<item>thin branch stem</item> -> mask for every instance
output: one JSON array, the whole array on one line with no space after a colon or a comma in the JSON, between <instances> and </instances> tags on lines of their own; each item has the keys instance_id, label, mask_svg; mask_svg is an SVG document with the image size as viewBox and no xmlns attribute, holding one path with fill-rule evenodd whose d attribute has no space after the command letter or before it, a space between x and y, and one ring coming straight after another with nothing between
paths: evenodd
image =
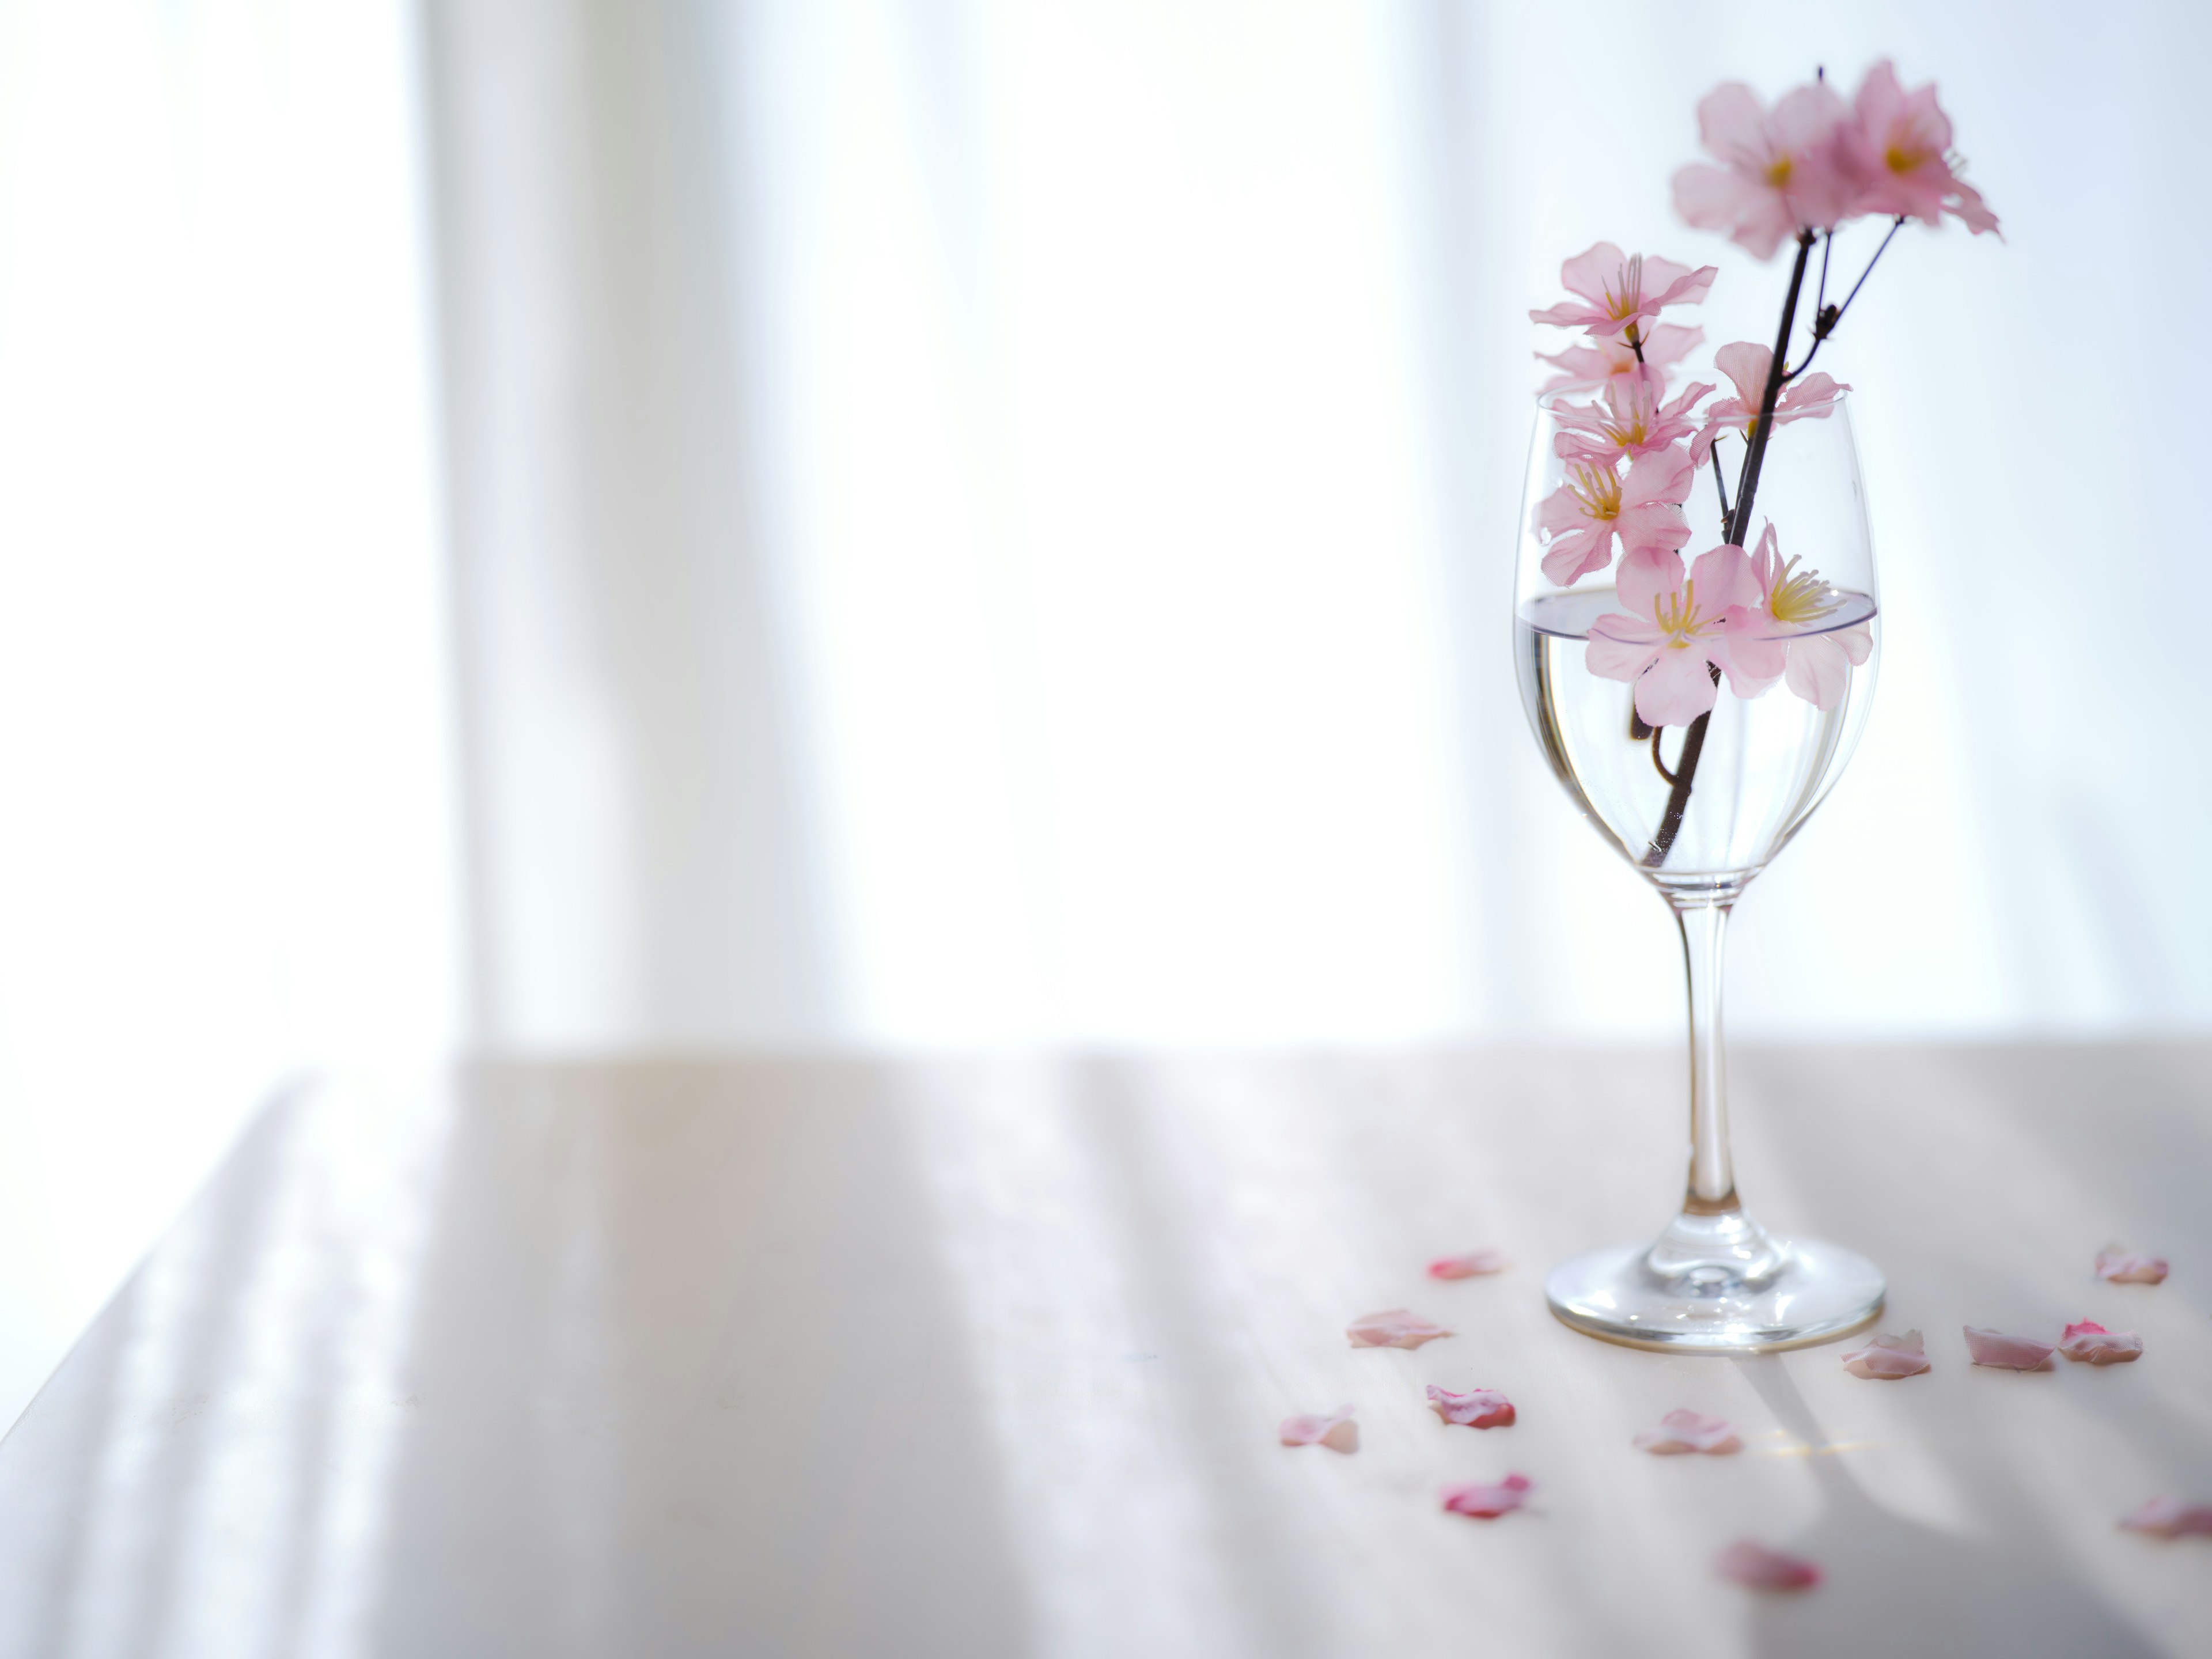
<instances>
[{"instance_id":1,"label":"thin branch stem","mask_svg":"<svg viewBox=\"0 0 2212 1659\"><path fill-rule=\"evenodd\" d=\"M1896 217L1879 247L1841 305L1832 307L1816 303L1813 344L1803 362L1784 376L1785 381L1794 381L1808 369L1821 344L1831 337L1899 229L1907 222L1905 215ZM1827 257L1824 244L1822 290L1824 294Z\"/></svg>"},{"instance_id":2,"label":"thin branch stem","mask_svg":"<svg viewBox=\"0 0 2212 1659\"><path fill-rule=\"evenodd\" d=\"M1717 435L1710 457L1720 510L1721 520L1724 527L1730 516L1730 511L1723 482L1721 476L1721 463L1718 447L1719 439Z\"/></svg>"},{"instance_id":3,"label":"thin branch stem","mask_svg":"<svg viewBox=\"0 0 2212 1659\"><path fill-rule=\"evenodd\" d=\"M1761 465L1773 424L1773 415L1784 383L1784 358L1790 343L1815 232L1809 228L1802 231L1756 425L1747 441L1747 453L1732 515L1727 520L1725 541L1741 548L1750 519ZM1662 817L1642 862L1649 870L1662 867L1681 827L1710 720L1710 710L1688 725Z\"/></svg>"},{"instance_id":4,"label":"thin branch stem","mask_svg":"<svg viewBox=\"0 0 2212 1659\"><path fill-rule=\"evenodd\" d=\"M1661 744L1664 726L1650 729L1650 757L1654 766L1660 776L1670 785L1675 784L1677 773L1668 769L1662 757Z\"/></svg>"}]
</instances>

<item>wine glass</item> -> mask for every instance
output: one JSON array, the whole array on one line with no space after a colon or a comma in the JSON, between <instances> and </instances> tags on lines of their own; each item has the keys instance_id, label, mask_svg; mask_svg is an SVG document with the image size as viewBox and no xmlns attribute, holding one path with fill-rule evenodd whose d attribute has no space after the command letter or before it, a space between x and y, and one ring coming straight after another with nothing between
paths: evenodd
<instances>
[{"instance_id":1,"label":"wine glass","mask_svg":"<svg viewBox=\"0 0 2212 1659\"><path fill-rule=\"evenodd\" d=\"M1747 1352L1791 1346L1840 1335L1869 1322L1883 1303L1884 1277L1865 1257L1820 1240L1776 1238L1743 1211L1735 1188L1729 1142L1721 1000L1724 928L1735 900L1811 816L1842 771L1865 722L1878 664L1879 611L1874 560L1846 397L1822 415L1777 424L1755 468L1754 509L1739 532L1753 546L1769 522L1794 586L1781 613L1752 629L1770 661L1786 651L1796 672L1751 697L1724 681L1707 716L1653 728L1637 713L1633 683L1594 672L1587 659L1593 625L1626 608L1614 589L1620 561L1562 589L1546 578L1535 509L1567 481L1567 465L1554 451L1561 398L1539 399L1521 522L1516 597L1516 658L1523 703L1546 757L1582 815L1668 902L1680 930L1688 985L1691 1111L1687 1189L1680 1212L1653 1243L1595 1249L1559 1265L1546 1280L1548 1303L1563 1322L1610 1340L1669 1350ZM1717 478L1741 489L1747 446L1739 434L1723 435L1685 505L1692 537L1680 551L1688 566L1725 538Z\"/></svg>"}]
</instances>

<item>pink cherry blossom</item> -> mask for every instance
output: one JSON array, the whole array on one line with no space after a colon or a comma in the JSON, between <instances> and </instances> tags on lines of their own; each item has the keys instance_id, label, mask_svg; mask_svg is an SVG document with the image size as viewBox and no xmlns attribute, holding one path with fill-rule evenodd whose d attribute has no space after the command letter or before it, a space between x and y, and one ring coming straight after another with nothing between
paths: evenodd
<instances>
[{"instance_id":1,"label":"pink cherry blossom","mask_svg":"<svg viewBox=\"0 0 2212 1659\"><path fill-rule=\"evenodd\" d=\"M1501 1252L1492 1249L1480 1249L1463 1255L1437 1259L1428 1265L1426 1271L1430 1277L1444 1281L1497 1273L1510 1264Z\"/></svg>"},{"instance_id":2,"label":"pink cherry blossom","mask_svg":"<svg viewBox=\"0 0 2212 1659\"><path fill-rule=\"evenodd\" d=\"M1709 265L1694 270L1655 256L1627 256L1615 245L1601 242L1562 264L1562 283L1579 299L1528 313L1534 322L1581 328L1595 337L1619 337L1632 346L1641 342L1645 324L1656 320L1665 306L1701 301L1718 270Z\"/></svg>"},{"instance_id":3,"label":"pink cherry blossom","mask_svg":"<svg viewBox=\"0 0 2212 1659\"><path fill-rule=\"evenodd\" d=\"M1480 1388L1467 1393L1455 1393L1436 1385L1427 1386L1428 1404L1444 1423L1484 1429L1512 1425L1517 1420L1515 1407L1505 1395L1494 1390Z\"/></svg>"},{"instance_id":4,"label":"pink cherry blossom","mask_svg":"<svg viewBox=\"0 0 2212 1659\"><path fill-rule=\"evenodd\" d=\"M1821 1583L1822 1571L1814 1564L1747 1540L1739 1540L1725 1548L1716 1559L1715 1567L1720 1576L1747 1588L1765 1591L1794 1591L1812 1588Z\"/></svg>"},{"instance_id":5,"label":"pink cherry blossom","mask_svg":"<svg viewBox=\"0 0 2212 1659\"><path fill-rule=\"evenodd\" d=\"M1715 363L1736 387L1737 397L1717 401L1705 411L1705 425L1692 445L1697 465L1703 465L1722 433L1736 430L1750 441L1755 435L1772 358L1771 349L1750 342L1737 342L1719 349ZM1812 372L1785 387L1778 399L1774 417L1777 428L1803 418L1825 419L1832 413L1840 397L1851 388L1821 372Z\"/></svg>"},{"instance_id":6,"label":"pink cherry blossom","mask_svg":"<svg viewBox=\"0 0 2212 1659\"><path fill-rule=\"evenodd\" d=\"M1845 1370L1854 1376L1870 1380L1896 1380L1928 1372L1931 1368L1920 1331L1911 1330L1899 1335L1877 1335L1867 1347L1842 1355Z\"/></svg>"},{"instance_id":7,"label":"pink cherry blossom","mask_svg":"<svg viewBox=\"0 0 2212 1659\"><path fill-rule=\"evenodd\" d=\"M1510 1474L1496 1484L1468 1483L1443 1488L1443 1507L1448 1512L1479 1518L1494 1519L1522 1507L1534 1484L1520 1474Z\"/></svg>"},{"instance_id":8,"label":"pink cherry blossom","mask_svg":"<svg viewBox=\"0 0 2212 1659\"><path fill-rule=\"evenodd\" d=\"M1353 1347L1389 1346L1410 1350L1418 1349L1426 1342L1455 1334L1452 1331L1406 1310L1394 1310L1362 1316L1348 1326L1346 1334Z\"/></svg>"},{"instance_id":9,"label":"pink cherry blossom","mask_svg":"<svg viewBox=\"0 0 2212 1659\"><path fill-rule=\"evenodd\" d=\"M2084 1321L2065 1326L2059 1350L2070 1360L2101 1366L2118 1363L2130 1363L2140 1358L2143 1346L2140 1336L2133 1333L2113 1333L2094 1322Z\"/></svg>"},{"instance_id":10,"label":"pink cherry blossom","mask_svg":"<svg viewBox=\"0 0 2212 1659\"><path fill-rule=\"evenodd\" d=\"M1698 423L1690 412L1694 404L1714 389L1711 383L1694 382L1673 401L1662 403L1664 387L1656 374L1643 374L1609 379L1597 400L1587 404L1555 404L1553 416L1560 429L1554 437L1555 453L1568 461L1604 465L1623 458L1632 459L1666 449L1696 433Z\"/></svg>"},{"instance_id":11,"label":"pink cherry blossom","mask_svg":"<svg viewBox=\"0 0 2212 1659\"><path fill-rule=\"evenodd\" d=\"M2191 1503L2169 1496L2151 1498L2119 1522L2122 1528L2170 1539L2190 1535L2212 1536L2212 1504Z\"/></svg>"},{"instance_id":12,"label":"pink cherry blossom","mask_svg":"<svg viewBox=\"0 0 2212 1659\"><path fill-rule=\"evenodd\" d=\"M1658 1427L1639 1432L1633 1441L1637 1448L1656 1455L1703 1454L1718 1455L1734 1454L1741 1449L1741 1442L1732 1425L1723 1419L1703 1414L1686 1408L1668 1413Z\"/></svg>"},{"instance_id":13,"label":"pink cherry blossom","mask_svg":"<svg viewBox=\"0 0 2212 1659\"><path fill-rule=\"evenodd\" d=\"M1952 124L1938 104L1933 82L1908 93L1901 88L1891 62L1883 59L1868 71L1855 98L1855 118L1838 129L1838 161L1854 188L1851 211L1911 216L1935 227L1948 210L1977 234L1998 231L1998 221L1977 190L1956 176L1961 162L1952 151Z\"/></svg>"},{"instance_id":14,"label":"pink cherry blossom","mask_svg":"<svg viewBox=\"0 0 2212 1659\"><path fill-rule=\"evenodd\" d=\"M1673 182L1676 209L1692 226L1723 232L1760 259L1769 258L1781 244L1805 228L1831 228L1850 209L1856 192L1838 155L1838 134L1849 115L1840 98L1821 81L1786 93L1770 113L1753 89L1739 82L1723 83L1698 105L1701 143L1723 166L1692 163L1676 171Z\"/></svg>"},{"instance_id":15,"label":"pink cherry blossom","mask_svg":"<svg viewBox=\"0 0 2212 1659\"><path fill-rule=\"evenodd\" d=\"M1771 686L1774 678L1738 662L1734 647L1741 640L1759 643L1760 590L1742 549L1725 544L1701 555L1686 580L1678 554L1635 555L1623 560L1616 582L1624 611L1601 616L1592 625L1584 659L1590 673L1635 684L1635 709L1647 726L1686 725L1713 708L1718 692L1709 669L1722 669L1736 695L1753 697Z\"/></svg>"},{"instance_id":16,"label":"pink cherry blossom","mask_svg":"<svg viewBox=\"0 0 2212 1659\"><path fill-rule=\"evenodd\" d=\"M1573 345L1557 354L1534 353L1540 360L1553 365L1557 373L1540 390L1543 394L1599 389L1611 378L1641 372L1655 373L1662 378L1704 342L1704 330L1693 326L1662 323L1644 331L1640 362L1634 348L1620 339L1600 338Z\"/></svg>"},{"instance_id":17,"label":"pink cherry blossom","mask_svg":"<svg viewBox=\"0 0 2212 1659\"><path fill-rule=\"evenodd\" d=\"M1536 507L1535 527L1547 546L1540 564L1547 580L1565 587L1610 563L1616 535L1626 551L1677 550L1688 541L1690 532L1682 509L1696 473L1687 450L1673 449L1638 456L1623 477L1608 463L1571 462L1565 483Z\"/></svg>"},{"instance_id":18,"label":"pink cherry blossom","mask_svg":"<svg viewBox=\"0 0 2212 1659\"><path fill-rule=\"evenodd\" d=\"M1991 1329L1966 1327L1965 1332L1973 1365L2029 1372L2051 1370L2055 1345L2036 1340L2009 1336Z\"/></svg>"},{"instance_id":19,"label":"pink cherry blossom","mask_svg":"<svg viewBox=\"0 0 2212 1659\"><path fill-rule=\"evenodd\" d=\"M1279 1440L1284 1446L1323 1445L1334 1451L1348 1455L1358 1448L1358 1428L1353 1419L1353 1407L1346 1405L1327 1415L1304 1415L1287 1418L1279 1426Z\"/></svg>"},{"instance_id":20,"label":"pink cherry blossom","mask_svg":"<svg viewBox=\"0 0 2212 1659\"><path fill-rule=\"evenodd\" d=\"M2100 1279L2112 1282L2156 1285L2163 1282L2169 1272L2167 1261L2162 1257L2130 1253L2112 1245L2100 1252L2096 1259L2095 1270Z\"/></svg>"},{"instance_id":21,"label":"pink cherry blossom","mask_svg":"<svg viewBox=\"0 0 2212 1659\"><path fill-rule=\"evenodd\" d=\"M1768 522L1751 562L1762 597L1755 611L1759 619L1754 637L1739 638L1735 646L1737 667L1753 678L1784 678L1793 693L1824 711L1834 708L1846 689L1850 668L1864 664L1873 650L1871 628L1864 623L1835 629L1825 626L1842 600L1837 591L1814 571L1796 572L1797 559L1782 562L1775 528Z\"/></svg>"}]
</instances>

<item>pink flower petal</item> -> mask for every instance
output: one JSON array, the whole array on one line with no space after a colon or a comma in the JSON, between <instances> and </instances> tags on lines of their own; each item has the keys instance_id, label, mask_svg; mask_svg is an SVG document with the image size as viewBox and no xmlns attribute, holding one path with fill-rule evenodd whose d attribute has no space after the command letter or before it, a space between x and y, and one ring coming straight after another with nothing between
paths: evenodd
<instances>
[{"instance_id":1,"label":"pink flower petal","mask_svg":"<svg viewBox=\"0 0 2212 1659\"><path fill-rule=\"evenodd\" d=\"M1741 1449L1741 1441L1733 1425L1723 1418L1701 1414L1686 1408L1668 1413L1658 1427L1637 1434L1633 1443L1639 1449L1657 1455L1702 1454L1717 1455L1734 1454Z\"/></svg>"},{"instance_id":2,"label":"pink flower petal","mask_svg":"<svg viewBox=\"0 0 2212 1659\"><path fill-rule=\"evenodd\" d=\"M1328 1415L1301 1415L1285 1419L1279 1426L1279 1438L1284 1446L1323 1445L1336 1452L1348 1454L1358 1449L1358 1432L1352 1406L1347 1405Z\"/></svg>"},{"instance_id":3,"label":"pink flower petal","mask_svg":"<svg viewBox=\"0 0 2212 1659\"><path fill-rule=\"evenodd\" d=\"M2096 1258L2095 1271L2100 1279L2112 1282L2156 1285L2163 1282L2168 1273L2168 1264L2164 1258L2127 1252L2114 1245L2100 1251Z\"/></svg>"},{"instance_id":4,"label":"pink flower petal","mask_svg":"<svg viewBox=\"0 0 2212 1659\"><path fill-rule=\"evenodd\" d=\"M1389 1346L1410 1350L1418 1349L1426 1342L1454 1334L1452 1331L1406 1310L1395 1310L1363 1316L1347 1327L1346 1333L1353 1347Z\"/></svg>"},{"instance_id":5,"label":"pink flower petal","mask_svg":"<svg viewBox=\"0 0 2212 1659\"><path fill-rule=\"evenodd\" d=\"M2009 1336L1991 1329L1966 1327L1965 1334L1973 1364L1990 1368L2027 1371L2051 1370L2055 1345L2034 1340Z\"/></svg>"},{"instance_id":6,"label":"pink flower petal","mask_svg":"<svg viewBox=\"0 0 2212 1659\"><path fill-rule=\"evenodd\" d=\"M1900 1335L1878 1334L1867 1347L1843 1355L1844 1368L1854 1376L1871 1380L1896 1380L1929 1371L1932 1368L1924 1353L1924 1344L1920 1332L1912 1329Z\"/></svg>"},{"instance_id":7,"label":"pink flower petal","mask_svg":"<svg viewBox=\"0 0 2212 1659\"><path fill-rule=\"evenodd\" d=\"M1468 1393L1455 1393L1431 1384L1426 1389L1429 1404L1444 1423L1481 1429L1513 1425L1516 1417L1515 1407L1504 1395L1492 1389L1478 1389Z\"/></svg>"},{"instance_id":8,"label":"pink flower petal","mask_svg":"<svg viewBox=\"0 0 2212 1659\"><path fill-rule=\"evenodd\" d=\"M1632 702L1637 713L1649 726L1686 726L1712 708L1717 699L1717 689L1708 674L1708 656L1704 653L1672 646L1659 651L1651 666L1636 681Z\"/></svg>"},{"instance_id":9,"label":"pink flower petal","mask_svg":"<svg viewBox=\"0 0 2212 1659\"><path fill-rule=\"evenodd\" d=\"M1493 1249L1482 1249L1459 1255L1440 1258L1431 1261L1426 1270L1429 1276L1439 1279L1454 1280L1496 1273L1504 1269L1510 1263L1502 1253Z\"/></svg>"},{"instance_id":10,"label":"pink flower petal","mask_svg":"<svg viewBox=\"0 0 2212 1659\"><path fill-rule=\"evenodd\" d=\"M1496 1484L1470 1483L1443 1488L1443 1507L1448 1512L1484 1519L1496 1518L1522 1507L1533 1483L1519 1474L1510 1474Z\"/></svg>"},{"instance_id":11,"label":"pink flower petal","mask_svg":"<svg viewBox=\"0 0 2212 1659\"><path fill-rule=\"evenodd\" d=\"M2086 1321L2066 1325L2059 1348L2069 1360L2100 1365L2132 1362L2141 1356L2142 1346L2141 1337L2135 1333L2112 1333L2096 1322Z\"/></svg>"},{"instance_id":12,"label":"pink flower petal","mask_svg":"<svg viewBox=\"0 0 2212 1659\"><path fill-rule=\"evenodd\" d=\"M2124 1528L2170 1539L2193 1534L2212 1537L2212 1504L2191 1503L2171 1497L2157 1497L2148 1501L2118 1523Z\"/></svg>"},{"instance_id":13,"label":"pink flower petal","mask_svg":"<svg viewBox=\"0 0 2212 1659\"><path fill-rule=\"evenodd\" d=\"M1739 1540L1725 1548L1714 1561L1719 1576L1749 1589L1767 1591L1796 1591L1814 1587L1821 1582L1821 1570L1813 1563L1764 1547L1749 1540Z\"/></svg>"}]
</instances>

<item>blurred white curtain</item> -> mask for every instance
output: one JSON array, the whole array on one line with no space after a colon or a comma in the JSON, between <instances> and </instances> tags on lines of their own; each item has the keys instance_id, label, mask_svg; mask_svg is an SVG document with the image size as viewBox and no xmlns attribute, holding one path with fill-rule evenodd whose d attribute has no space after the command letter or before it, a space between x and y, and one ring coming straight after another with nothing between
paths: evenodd
<instances>
[{"instance_id":1,"label":"blurred white curtain","mask_svg":"<svg viewBox=\"0 0 2212 1659\"><path fill-rule=\"evenodd\" d=\"M1528 738L1507 663L1506 570L1535 331L1561 258L1601 236L1719 264L1711 342L1770 334L1781 273L1671 221L1666 179L1695 149L1694 100L1731 76L1775 91L1822 64L1846 83L1881 53L1942 89L2008 241L1909 232L1824 365L1855 384L1884 571L1888 652L1871 732L1837 797L1743 907L1730 1009L1739 1030L1995 1032L2197 1024L2212 1016L2201 635L2212 592L2194 518L2196 383L2173 303L2208 235L2193 80L2209 30L2197 8L1376 5L1140 0L963 5L931 0L442 0L426 6L481 1035L535 1047L740 1041L1299 1040L1671 1032L1679 1014L1672 937L1658 904L1570 813Z\"/></svg>"},{"instance_id":2,"label":"blurred white curtain","mask_svg":"<svg viewBox=\"0 0 2212 1659\"><path fill-rule=\"evenodd\" d=\"M457 1023L443 581L437 531L411 9L401 0L332 7L318 0L11 0L0 9L0 1425L27 1396L258 1104L311 1067L449 1043Z\"/></svg>"}]
</instances>

